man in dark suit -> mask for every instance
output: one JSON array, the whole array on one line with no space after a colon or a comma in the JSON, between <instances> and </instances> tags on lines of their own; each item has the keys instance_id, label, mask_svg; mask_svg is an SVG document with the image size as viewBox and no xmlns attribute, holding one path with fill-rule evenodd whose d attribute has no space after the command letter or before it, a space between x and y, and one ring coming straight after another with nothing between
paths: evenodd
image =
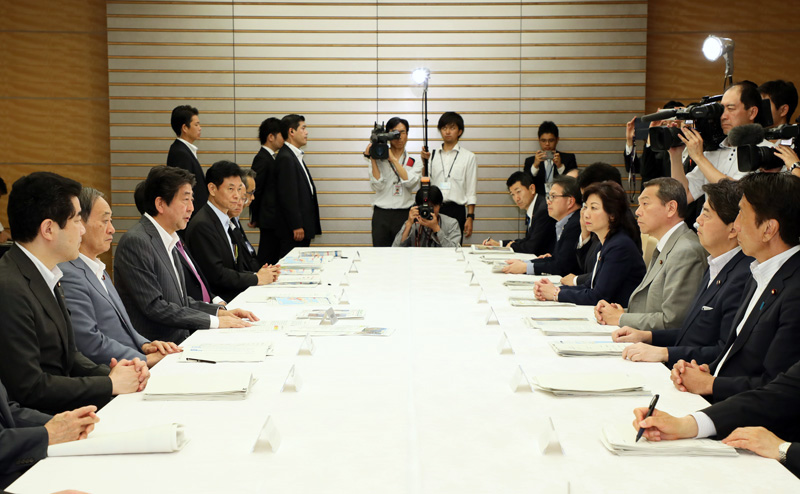
<instances>
[{"instance_id":1,"label":"man in dark suit","mask_svg":"<svg viewBox=\"0 0 800 494\"><path fill-rule=\"evenodd\" d=\"M252 168L248 169L243 169L243 190L238 201L234 207L227 212L230 219L233 230L234 237L237 243L241 259L241 263L245 270L256 272L264 265L258 262L256 250L250 242L247 236L246 232L241 223L240 216L246 207L251 204L255 194L256 186L255 178L257 173Z\"/></svg>"},{"instance_id":2,"label":"man in dark suit","mask_svg":"<svg viewBox=\"0 0 800 494\"><path fill-rule=\"evenodd\" d=\"M710 363L718 357L730 332L734 317L739 307L745 284L750 278L750 265L753 259L744 254L738 244L738 236L734 225L742 193L735 181L723 180L717 183L704 185L704 190L708 199L704 204L702 213L697 217L697 233L701 244L709 253L708 266L685 320L680 328L651 331L642 331L626 326L614 331L613 336L614 341L635 343L623 350L623 357L632 361L665 362L670 369L679 360L695 360L700 363Z\"/></svg>"},{"instance_id":3,"label":"man in dark suit","mask_svg":"<svg viewBox=\"0 0 800 494\"><path fill-rule=\"evenodd\" d=\"M580 226L581 194L576 178L567 176L562 176L555 179L547 198L548 203L547 208L549 216L555 220L554 230L557 240L553 251L530 261L511 260L506 261L508 265L503 268L503 272L512 273L538 275L547 274L563 276L575 271L577 267L576 247L581 230Z\"/></svg>"},{"instance_id":4,"label":"man in dark suit","mask_svg":"<svg viewBox=\"0 0 800 494\"><path fill-rule=\"evenodd\" d=\"M285 144L279 151L275 159L278 189L277 200L277 216L283 219L281 229L277 231L280 246L279 257L283 257L295 247L308 247L313 236L322 234L316 188L303 158L303 152L300 148L307 144L308 133L304 117L300 115L291 114L283 117L281 121L281 131Z\"/></svg>"},{"instance_id":5,"label":"man in dark suit","mask_svg":"<svg viewBox=\"0 0 800 494\"><path fill-rule=\"evenodd\" d=\"M108 362L113 358L122 359L141 358L151 367L160 361L165 355L181 351L174 343L148 340L140 335L133 326L115 287L99 256L110 250L115 230L112 223L111 210L102 193L90 187L84 187L79 196L80 216L86 232L82 238L78 259L59 264L59 268L63 271L62 286L72 321L77 349L94 362L100 364Z\"/></svg>"},{"instance_id":6,"label":"man in dark suit","mask_svg":"<svg viewBox=\"0 0 800 494\"><path fill-rule=\"evenodd\" d=\"M202 271L197 267L197 263L193 257L188 247L181 238L176 245L183 270L183 275L186 282L186 290L188 295L195 300L220 305L226 305L226 301L220 297L215 295L210 289L210 285ZM145 214L145 205L144 190L145 182L143 179L136 187L134 193L134 199L136 207L141 216Z\"/></svg>"},{"instance_id":7,"label":"man in dark suit","mask_svg":"<svg viewBox=\"0 0 800 494\"><path fill-rule=\"evenodd\" d=\"M79 183L52 173L35 172L16 181L9 196L8 215L12 234L17 242L0 261L0 310L5 320L0 336L0 377L13 400L26 407L57 413L87 405L103 406L116 394L135 392L144 388L149 374L145 363L137 359L130 361L109 361L110 367L93 363L76 349L71 321L59 282L62 275L57 263L76 259L84 230L79 216L80 208L77 197L81 189Z\"/></svg>"},{"instance_id":8,"label":"man in dark suit","mask_svg":"<svg viewBox=\"0 0 800 494\"><path fill-rule=\"evenodd\" d=\"M551 183L556 176L569 174L577 179L578 173L575 155L571 153L559 152L557 148L559 137L559 129L553 121L545 121L539 126L538 135L540 150L535 155L527 157L524 163L523 171L532 176L538 194L543 196L547 193L545 184Z\"/></svg>"},{"instance_id":9,"label":"man in dark suit","mask_svg":"<svg viewBox=\"0 0 800 494\"><path fill-rule=\"evenodd\" d=\"M48 445L83 439L92 431L99 419L95 416L96 407L91 405L67 412L61 413L54 417L31 409L22 407L14 401L10 401L5 387L0 382L0 489L4 489L12 483L36 462L46 457Z\"/></svg>"},{"instance_id":10,"label":"man in dark suit","mask_svg":"<svg viewBox=\"0 0 800 494\"><path fill-rule=\"evenodd\" d=\"M484 240L483 245L511 247L515 252L527 253L540 255L551 253L556 242L555 227L556 221L548 215L547 204L544 194L538 194L533 184L533 178L524 172L516 171L506 181L512 199L521 210L526 212L526 237L513 240L498 241L488 238Z\"/></svg>"},{"instance_id":11,"label":"man in dark suit","mask_svg":"<svg viewBox=\"0 0 800 494\"><path fill-rule=\"evenodd\" d=\"M281 241L282 235L288 228L283 217L279 212L279 205L278 201L279 191L278 170L275 161L278 152L285 143L281 131L281 121L273 116L264 120L259 127L259 136L261 147L252 162L252 168L256 173L255 195L250 207L252 225L260 229L259 247L257 256L259 264L277 264L281 257Z\"/></svg>"},{"instance_id":12,"label":"man in dark suit","mask_svg":"<svg viewBox=\"0 0 800 494\"><path fill-rule=\"evenodd\" d=\"M242 181L242 172L238 164L228 161L220 161L213 164L206 173L209 192L209 201L190 221L185 232L185 240L192 250L201 270L208 275L211 285L211 289L226 300L232 300L240 293L251 286L270 284L277 276L276 268L266 266L254 272L247 269L244 254L228 212L237 206L241 194L245 193Z\"/></svg>"},{"instance_id":13,"label":"man in dark suit","mask_svg":"<svg viewBox=\"0 0 800 494\"><path fill-rule=\"evenodd\" d=\"M177 137L170 147L166 165L179 168L189 171L195 178L195 184L193 188L194 196L194 211L198 211L207 202L208 196L203 170L197 156L197 147L194 143L200 138L202 129L200 125L198 109L189 105L182 105L173 109L171 119L171 126Z\"/></svg>"},{"instance_id":14,"label":"man in dark suit","mask_svg":"<svg viewBox=\"0 0 800 494\"><path fill-rule=\"evenodd\" d=\"M178 168L158 166L150 170L145 185L145 215L120 239L114 260L116 287L135 328L146 338L180 343L190 334L191 330L224 327L245 327L251 325L241 319L259 320L251 312L240 309L227 310L220 306L196 300L188 295L181 265L177 232L185 228L193 212L192 195L193 175Z\"/></svg>"},{"instance_id":15,"label":"man in dark suit","mask_svg":"<svg viewBox=\"0 0 800 494\"><path fill-rule=\"evenodd\" d=\"M786 174L759 173L748 175L739 181L743 194L740 204L740 212L735 224L743 251L757 260L751 265L752 277L746 286L725 345L719 357L709 365L678 361L672 370L672 379L678 389L706 396L711 402L717 402L736 394L765 385L800 359L800 279L800 204L796 201L800 194L800 178Z\"/></svg>"},{"instance_id":16,"label":"man in dark suit","mask_svg":"<svg viewBox=\"0 0 800 494\"><path fill-rule=\"evenodd\" d=\"M723 438L723 442L733 447L750 450L761 456L778 460L795 475L800 477L800 361L765 386L735 395L702 410L683 417L675 417L656 409L651 417L645 419L648 408L635 408L634 428L645 427L644 437L652 441L710 437Z\"/></svg>"}]
</instances>

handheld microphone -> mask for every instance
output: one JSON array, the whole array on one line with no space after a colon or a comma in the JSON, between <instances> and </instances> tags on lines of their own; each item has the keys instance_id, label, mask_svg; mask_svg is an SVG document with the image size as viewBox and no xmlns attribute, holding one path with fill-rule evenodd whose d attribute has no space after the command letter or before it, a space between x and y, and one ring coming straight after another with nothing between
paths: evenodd
<instances>
[{"instance_id":1,"label":"handheld microphone","mask_svg":"<svg viewBox=\"0 0 800 494\"><path fill-rule=\"evenodd\" d=\"M764 140L765 134L764 128L758 124L747 124L732 128L727 136L728 142L732 148L745 145L756 145L760 143Z\"/></svg>"}]
</instances>

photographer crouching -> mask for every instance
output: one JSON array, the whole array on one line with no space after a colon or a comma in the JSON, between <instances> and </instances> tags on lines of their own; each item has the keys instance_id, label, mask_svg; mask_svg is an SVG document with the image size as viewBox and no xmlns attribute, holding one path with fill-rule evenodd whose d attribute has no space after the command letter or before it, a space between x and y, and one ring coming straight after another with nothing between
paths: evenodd
<instances>
[{"instance_id":1,"label":"photographer crouching","mask_svg":"<svg viewBox=\"0 0 800 494\"><path fill-rule=\"evenodd\" d=\"M377 193L373 204L372 229L373 247L391 247L396 233L404 223L414 202L414 193L419 186L423 165L409 156L405 149L408 138L409 125L407 120L393 116L384 127L376 123L371 135L370 143L363 154L372 163L369 175L371 189Z\"/></svg>"},{"instance_id":2,"label":"photographer crouching","mask_svg":"<svg viewBox=\"0 0 800 494\"><path fill-rule=\"evenodd\" d=\"M394 247L460 247L461 231L456 219L439 213L443 200L443 196L438 186L431 186L428 177L422 179L422 184L415 197L416 206L410 208L407 219L403 227L397 234L392 245Z\"/></svg>"}]
</instances>

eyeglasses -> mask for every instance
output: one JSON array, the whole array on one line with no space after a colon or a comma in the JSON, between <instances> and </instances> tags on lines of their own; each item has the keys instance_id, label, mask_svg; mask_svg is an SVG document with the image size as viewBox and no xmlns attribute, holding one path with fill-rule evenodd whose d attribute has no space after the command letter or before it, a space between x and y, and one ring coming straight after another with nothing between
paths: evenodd
<instances>
[{"instance_id":1,"label":"eyeglasses","mask_svg":"<svg viewBox=\"0 0 800 494\"><path fill-rule=\"evenodd\" d=\"M548 201L552 201L556 198L565 197L569 197L566 195L548 194L546 196L546 200Z\"/></svg>"}]
</instances>

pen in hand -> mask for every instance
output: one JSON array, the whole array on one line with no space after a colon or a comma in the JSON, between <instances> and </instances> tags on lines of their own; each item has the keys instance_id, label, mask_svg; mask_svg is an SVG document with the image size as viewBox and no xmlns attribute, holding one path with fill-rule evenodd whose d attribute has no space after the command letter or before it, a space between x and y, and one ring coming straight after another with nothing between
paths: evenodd
<instances>
[{"instance_id":1,"label":"pen in hand","mask_svg":"<svg viewBox=\"0 0 800 494\"><path fill-rule=\"evenodd\" d=\"M655 409L657 403L659 399L659 395L655 394L650 403L648 411L644 418L645 420L652 415ZM642 436L644 432L644 428L640 427L637 434L635 443L639 441Z\"/></svg>"}]
</instances>

